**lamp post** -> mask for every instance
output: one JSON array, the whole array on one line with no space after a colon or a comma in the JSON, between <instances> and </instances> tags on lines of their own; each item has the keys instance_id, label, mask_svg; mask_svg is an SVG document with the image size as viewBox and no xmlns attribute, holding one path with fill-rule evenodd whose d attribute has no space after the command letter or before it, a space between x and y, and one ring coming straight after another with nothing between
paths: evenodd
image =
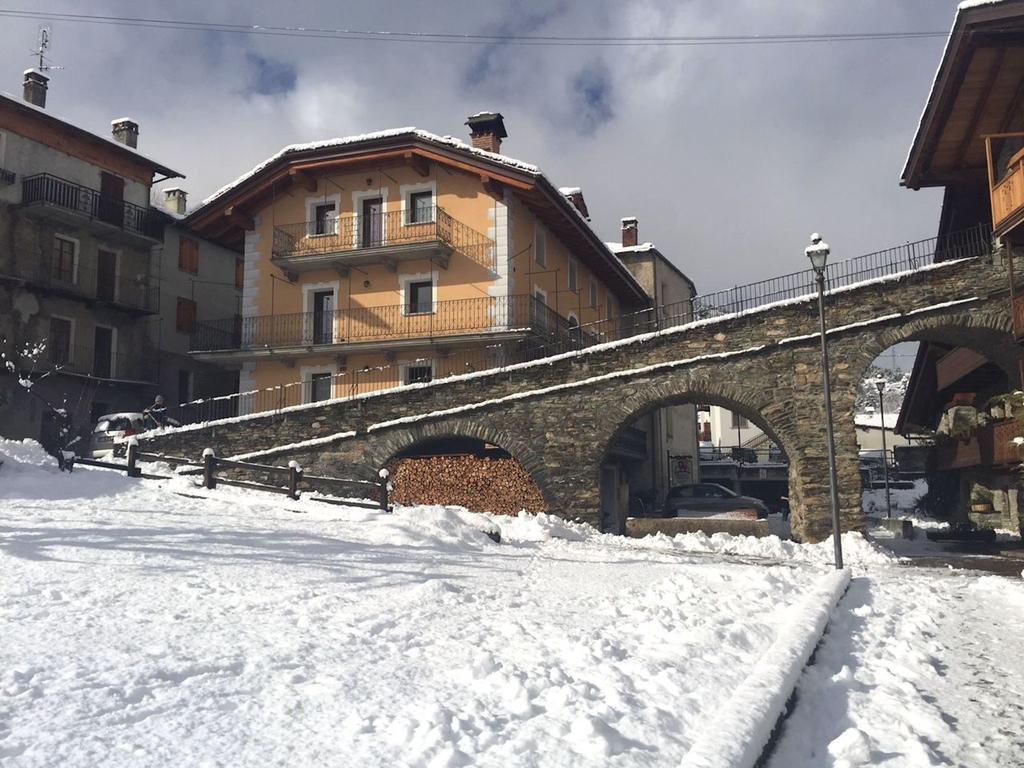
<instances>
[{"instance_id":1,"label":"lamp post","mask_svg":"<svg viewBox=\"0 0 1024 768\"><path fill-rule=\"evenodd\" d=\"M891 518L891 503L887 454L886 428L883 395L886 384L886 380L882 378L876 378L874 382L879 395L879 409L881 420L882 448L883 454L883 464L886 498L887 518Z\"/></svg>"},{"instance_id":2,"label":"lamp post","mask_svg":"<svg viewBox=\"0 0 1024 768\"><path fill-rule=\"evenodd\" d=\"M805 249L805 254L810 260L817 278L823 380L826 417L826 427L830 482L830 492L835 561L835 569L843 569L843 564L839 510L838 485L833 427L829 360L828 355L824 306L825 274L827 259L830 253L830 249L817 232L811 235L811 245Z\"/></svg>"}]
</instances>

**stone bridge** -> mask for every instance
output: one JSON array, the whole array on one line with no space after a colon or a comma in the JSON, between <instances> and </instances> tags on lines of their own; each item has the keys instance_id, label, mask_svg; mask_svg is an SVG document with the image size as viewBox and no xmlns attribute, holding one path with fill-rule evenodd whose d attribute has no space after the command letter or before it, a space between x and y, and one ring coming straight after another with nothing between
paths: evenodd
<instances>
[{"instance_id":1,"label":"stone bridge","mask_svg":"<svg viewBox=\"0 0 1024 768\"><path fill-rule=\"evenodd\" d=\"M144 438L144 449L196 456L209 445L221 456L245 454L279 463L294 458L314 473L370 478L397 453L432 437L476 437L507 450L530 472L553 513L601 525L600 471L617 433L647 411L668 405L693 402L720 405L749 417L784 449L790 460L790 495L794 536L816 542L831 533L822 381L816 299L808 297L775 304L742 314L698 322L496 371L465 375L383 393L194 426ZM1006 260L997 255L949 262L829 292L827 306L842 521L847 529L863 528L854 410L858 385L870 362L895 342L935 340L972 347L1016 379L1018 349L1012 338Z\"/></svg>"}]
</instances>

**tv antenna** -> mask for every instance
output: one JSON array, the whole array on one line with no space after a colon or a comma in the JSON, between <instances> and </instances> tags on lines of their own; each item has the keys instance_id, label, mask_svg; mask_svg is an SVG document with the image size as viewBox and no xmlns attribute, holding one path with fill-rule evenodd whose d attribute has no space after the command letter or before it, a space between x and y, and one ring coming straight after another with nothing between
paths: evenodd
<instances>
[{"instance_id":1,"label":"tv antenna","mask_svg":"<svg viewBox=\"0 0 1024 768\"><path fill-rule=\"evenodd\" d=\"M31 51L31 55L39 60L36 67L40 72L63 69L63 67L52 64L46 54L50 46L51 36L51 31L49 26L40 26L38 36L38 47Z\"/></svg>"}]
</instances>

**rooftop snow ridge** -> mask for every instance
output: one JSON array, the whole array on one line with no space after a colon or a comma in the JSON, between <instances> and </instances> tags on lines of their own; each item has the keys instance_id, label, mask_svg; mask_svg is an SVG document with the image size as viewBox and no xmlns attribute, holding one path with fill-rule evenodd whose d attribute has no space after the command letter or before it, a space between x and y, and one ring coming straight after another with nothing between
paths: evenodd
<instances>
[{"instance_id":1,"label":"rooftop snow ridge","mask_svg":"<svg viewBox=\"0 0 1024 768\"><path fill-rule=\"evenodd\" d=\"M539 168L535 165L514 159L504 155L482 150L451 136L441 136L412 126L396 128L348 136L288 145L217 191L202 201L203 207L258 173L282 157L296 152L344 146L406 135L458 149L527 173L540 175Z\"/></svg>"}]
</instances>

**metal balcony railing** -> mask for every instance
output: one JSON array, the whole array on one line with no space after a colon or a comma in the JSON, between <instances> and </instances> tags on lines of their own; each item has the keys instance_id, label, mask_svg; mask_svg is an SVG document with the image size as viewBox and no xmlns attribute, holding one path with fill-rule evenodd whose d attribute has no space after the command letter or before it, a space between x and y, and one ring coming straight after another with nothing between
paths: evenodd
<instances>
[{"instance_id":1,"label":"metal balcony railing","mask_svg":"<svg viewBox=\"0 0 1024 768\"><path fill-rule=\"evenodd\" d=\"M93 377L99 379L133 381L152 383L158 382L159 362L157 354L153 349L145 346L133 352L110 352L97 350L95 346L81 345L66 345L52 340L46 344L46 359L50 365L64 373Z\"/></svg>"},{"instance_id":2,"label":"metal balcony railing","mask_svg":"<svg viewBox=\"0 0 1024 768\"><path fill-rule=\"evenodd\" d=\"M421 338L428 339L448 336L514 330L528 330L541 337L561 339L568 343L580 335L567 321L535 297L520 295L507 297L483 297L435 302L419 305L410 304L351 308L332 311L229 318L197 324L190 340L190 351L251 350Z\"/></svg>"},{"instance_id":3,"label":"metal balcony railing","mask_svg":"<svg viewBox=\"0 0 1024 768\"><path fill-rule=\"evenodd\" d=\"M40 263L24 263L23 258L15 267L15 277L19 277L36 286L47 288L91 301L96 301L139 312L154 313L159 311L159 287L154 278L147 275L112 278L106 275L101 276L96 269L82 265L74 266Z\"/></svg>"},{"instance_id":4,"label":"metal balcony railing","mask_svg":"<svg viewBox=\"0 0 1024 768\"><path fill-rule=\"evenodd\" d=\"M22 190L22 202L24 206L44 204L78 214L90 220L99 221L121 230L153 240L161 240L163 223L150 208L138 206L115 197L104 195L98 191L49 174L37 174L23 179Z\"/></svg>"},{"instance_id":5,"label":"metal balcony railing","mask_svg":"<svg viewBox=\"0 0 1024 768\"><path fill-rule=\"evenodd\" d=\"M372 215L344 214L319 220L278 226L274 227L273 256L278 259L315 255L355 252L366 249L409 245L439 241L489 269L495 269L494 241L452 217L442 207L433 206L402 211L390 211Z\"/></svg>"}]
</instances>

